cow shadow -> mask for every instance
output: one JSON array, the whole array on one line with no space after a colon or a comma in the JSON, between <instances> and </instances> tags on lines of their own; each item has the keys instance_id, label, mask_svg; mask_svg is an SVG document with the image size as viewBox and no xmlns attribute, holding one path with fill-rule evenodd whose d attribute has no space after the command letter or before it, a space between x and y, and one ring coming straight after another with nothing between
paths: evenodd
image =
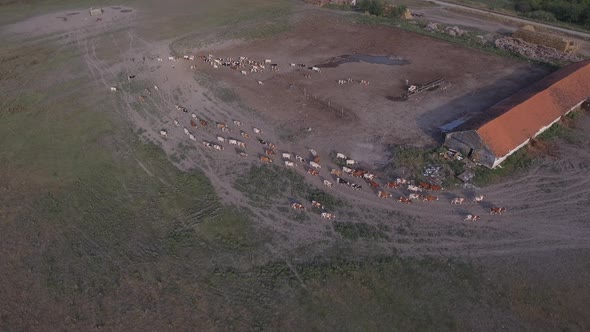
<instances>
[{"instance_id":1,"label":"cow shadow","mask_svg":"<svg viewBox=\"0 0 590 332\"><path fill-rule=\"evenodd\" d=\"M512 73L499 79L485 86L475 89L470 92L452 100L445 104L423 113L416 118L417 126L433 140L439 143L444 142L444 132L451 131L455 127L475 116L481 114L494 105L508 97L529 86L548 74L548 69L541 67L526 67L517 69ZM444 94L446 91L425 91L416 96L419 98L438 98L435 96L426 96L430 93L434 94L439 93ZM453 82L449 82L452 84L445 89L451 93L453 88Z\"/></svg>"}]
</instances>

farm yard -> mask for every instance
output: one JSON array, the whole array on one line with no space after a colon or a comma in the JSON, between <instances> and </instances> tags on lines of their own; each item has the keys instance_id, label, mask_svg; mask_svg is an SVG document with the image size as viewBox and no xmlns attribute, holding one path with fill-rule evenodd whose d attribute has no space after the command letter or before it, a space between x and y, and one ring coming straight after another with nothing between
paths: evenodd
<instances>
[{"instance_id":1,"label":"farm yard","mask_svg":"<svg viewBox=\"0 0 590 332\"><path fill-rule=\"evenodd\" d=\"M586 282L590 230L587 221L590 116L579 111L575 123L557 138L547 136L527 149L528 166L501 177L512 167L476 174L480 178L496 176L490 185L480 186L425 175L423 166L456 167L457 159L446 161L447 151L436 149L442 141L441 127L479 112L548 75L552 68L510 57L505 57L388 26L361 24L354 14L327 11L295 1L231 1L224 3L175 1L176 6L163 6L158 1L106 6L95 18L76 4L2 5L0 38L6 42L0 56L2 107L0 130L0 220L0 281L0 329L195 329L387 329L586 329L589 292ZM437 81L433 88L405 97L412 85L418 86ZM245 10L227 13L234 6Z\"/></svg>"}]
</instances>

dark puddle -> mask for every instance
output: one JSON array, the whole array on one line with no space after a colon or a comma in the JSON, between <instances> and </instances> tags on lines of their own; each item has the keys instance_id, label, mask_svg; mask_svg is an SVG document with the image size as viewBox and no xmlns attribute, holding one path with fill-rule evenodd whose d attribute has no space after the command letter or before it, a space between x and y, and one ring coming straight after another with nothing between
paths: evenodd
<instances>
[{"instance_id":1,"label":"dark puddle","mask_svg":"<svg viewBox=\"0 0 590 332\"><path fill-rule=\"evenodd\" d=\"M130 12L133 10L129 9L124 9L119 12L126 13Z\"/></svg>"}]
</instances>

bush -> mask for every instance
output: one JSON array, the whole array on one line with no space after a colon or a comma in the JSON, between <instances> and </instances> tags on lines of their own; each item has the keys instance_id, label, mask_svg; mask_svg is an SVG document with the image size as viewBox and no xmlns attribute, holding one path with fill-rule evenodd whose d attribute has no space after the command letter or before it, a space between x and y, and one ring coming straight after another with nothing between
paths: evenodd
<instances>
[{"instance_id":1,"label":"bush","mask_svg":"<svg viewBox=\"0 0 590 332\"><path fill-rule=\"evenodd\" d=\"M407 6L405 5L401 5L394 7L394 8L389 14L390 17L400 18L406 11L407 10Z\"/></svg>"},{"instance_id":2,"label":"bush","mask_svg":"<svg viewBox=\"0 0 590 332\"><path fill-rule=\"evenodd\" d=\"M379 16L383 16L385 12L385 4L383 0L361 0L358 6L359 9L364 12L368 12L373 15Z\"/></svg>"},{"instance_id":3,"label":"bush","mask_svg":"<svg viewBox=\"0 0 590 332\"><path fill-rule=\"evenodd\" d=\"M540 20L553 22L558 20L561 21L586 25L590 25L590 1L553 0L552 1L544 0L520 0L514 4L514 9L519 12L524 16Z\"/></svg>"},{"instance_id":4,"label":"bush","mask_svg":"<svg viewBox=\"0 0 590 332\"><path fill-rule=\"evenodd\" d=\"M526 13L523 15L526 17L536 20L551 22L555 22L558 20L557 19L553 13L541 10L536 10L538 11L534 11Z\"/></svg>"}]
</instances>

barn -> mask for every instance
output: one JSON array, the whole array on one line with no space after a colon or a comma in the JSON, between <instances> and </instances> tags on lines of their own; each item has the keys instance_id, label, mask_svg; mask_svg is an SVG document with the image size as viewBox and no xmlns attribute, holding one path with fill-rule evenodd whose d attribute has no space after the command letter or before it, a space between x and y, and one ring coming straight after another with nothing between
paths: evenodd
<instances>
[{"instance_id":1,"label":"barn","mask_svg":"<svg viewBox=\"0 0 590 332\"><path fill-rule=\"evenodd\" d=\"M465 155L485 166L491 168L498 166L509 156L524 146L532 139L550 127L571 111L576 109L590 98L590 61L582 61L563 68L555 72L543 79L500 102L489 109L462 123L445 135L445 146L460 151Z\"/></svg>"}]
</instances>

